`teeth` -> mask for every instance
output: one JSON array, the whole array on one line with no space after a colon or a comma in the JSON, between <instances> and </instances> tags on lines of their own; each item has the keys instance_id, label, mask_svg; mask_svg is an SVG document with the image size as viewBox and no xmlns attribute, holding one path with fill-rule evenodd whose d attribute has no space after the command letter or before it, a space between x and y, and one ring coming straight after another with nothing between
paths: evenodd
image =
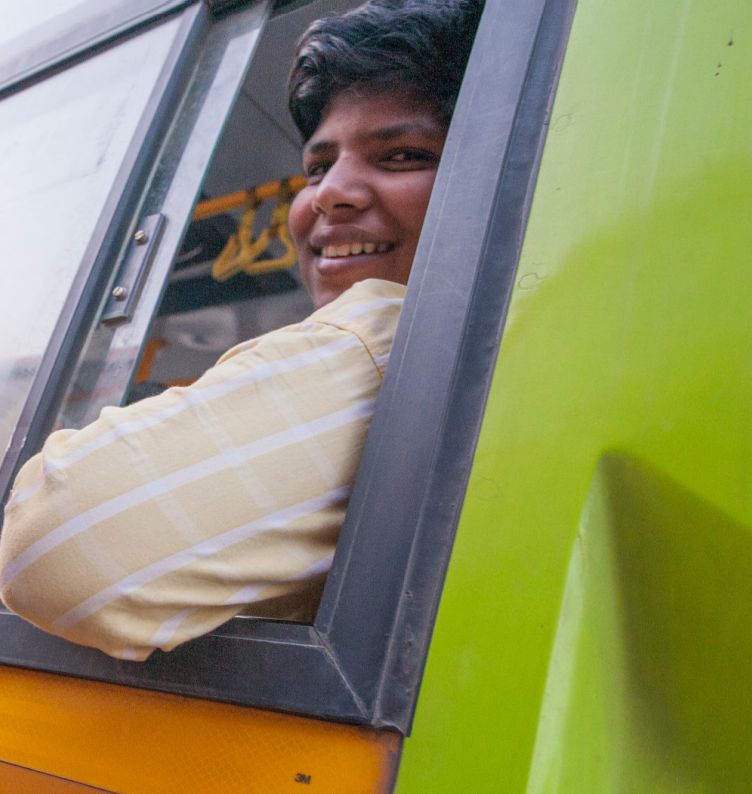
<instances>
[{"instance_id":1,"label":"teeth","mask_svg":"<svg viewBox=\"0 0 752 794\"><path fill-rule=\"evenodd\" d=\"M377 244L372 242L363 243L359 243L345 244L338 246L331 245L322 247L322 253L325 258L336 258L359 255L362 253L371 254L375 252L382 253L386 252L390 248L389 243L382 242Z\"/></svg>"}]
</instances>

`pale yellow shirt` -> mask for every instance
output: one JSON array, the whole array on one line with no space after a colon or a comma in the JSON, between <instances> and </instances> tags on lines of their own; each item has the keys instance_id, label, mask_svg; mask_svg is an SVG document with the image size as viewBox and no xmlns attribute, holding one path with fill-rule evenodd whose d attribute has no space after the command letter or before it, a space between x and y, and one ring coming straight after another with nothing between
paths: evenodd
<instances>
[{"instance_id":1,"label":"pale yellow shirt","mask_svg":"<svg viewBox=\"0 0 752 794\"><path fill-rule=\"evenodd\" d=\"M124 408L105 408L97 421L80 431L57 431L19 473L6 510L0 545L0 592L6 605L41 628L123 659L145 660L156 647L166 650L207 632L240 613L310 620L330 565L395 332L405 287L378 279L361 282L298 325L289 326L233 348L190 388L176 388Z\"/></svg>"}]
</instances>

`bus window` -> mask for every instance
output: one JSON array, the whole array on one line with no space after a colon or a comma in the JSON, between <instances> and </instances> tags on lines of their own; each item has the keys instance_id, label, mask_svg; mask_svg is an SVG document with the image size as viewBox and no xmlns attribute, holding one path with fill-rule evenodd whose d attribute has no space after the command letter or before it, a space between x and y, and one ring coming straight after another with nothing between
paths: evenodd
<instances>
[{"instance_id":1,"label":"bus window","mask_svg":"<svg viewBox=\"0 0 752 794\"><path fill-rule=\"evenodd\" d=\"M0 101L0 211L3 233L4 265L0 273L0 315L3 319L3 333L0 339L0 449L7 446L62 308L148 100L178 30L179 20L170 21Z\"/></svg>"},{"instance_id":2,"label":"bus window","mask_svg":"<svg viewBox=\"0 0 752 794\"><path fill-rule=\"evenodd\" d=\"M169 277L166 290L137 367L133 383L126 397L128 403L163 386L189 385L214 364L219 356L237 344L283 326L299 322L313 311L311 300L301 284L294 255L287 256L285 246L278 238L272 238L250 270L243 269L228 276L221 271L222 257L232 253L230 241L247 211L241 198L247 191L240 190L237 202L241 205L233 211L199 217L201 213L213 212L211 199L200 202ZM268 230L271 219L270 206L279 203L274 196L251 212L255 217L253 240L257 240ZM231 160L222 164L226 172L209 170L208 187L226 178L230 192L240 183L225 176L239 170ZM233 150L240 163L245 156L253 163L253 152L239 147ZM290 169L290 164L280 162L275 177ZM257 182L261 177L257 174L250 182Z\"/></svg>"},{"instance_id":3,"label":"bus window","mask_svg":"<svg viewBox=\"0 0 752 794\"><path fill-rule=\"evenodd\" d=\"M35 3L27 5L10 5L3 9L3 25L0 31L0 45L6 44L23 35L28 34L46 22L50 22L56 17L83 4L86 0L39 0Z\"/></svg>"},{"instance_id":4,"label":"bus window","mask_svg":"<svg viewBox=\"0 0 752 794\"><path fill-rule=\"evenodd\" d=\"M236 201L227 211L200 211L216 199L260 187L267 199L258 206L254 227L255 238L268 226L278 198L262 188L278 181L292 178L292 188L300 185L302 143L287 109L285 86L296 41L314 19L358 6L356 0L319 0L271 18L265 26L251 64L210 162L208 158L198 205L173 257L169 255L170 240L163 240L133 318L123 325L99 325L92 330L59 414L57 427L81 427L97 418L103 406L131 402L172 385L186 385L194 381L228 349L245 340L303 319L313 308L300 280L295 263L259 275L240 272L226 279L212 276L213 266L245 213L244 201ZM286 248L277 238L258 256L261 261L282 257ZM166 235L181 233L170 210ZM157 201L153 188L144 205Z\"/></svg>"},{"instance_id":5,"label":"bus window","mask_svg":"<svg viewBox=\"0 0 752 794\"><path fill-rule=\"evenodd\" d=\"M243 202L235 202L236 206L224 212L195 212L168 278L166 289L138 364L127 401L159 385L188 385L214 364L221 354L240 342L303 319L313 308L301 284L296 264L256 275L241 271L229 277L217 272L216 261L247 210ZM215 199L300 174L301 167L301 143L286 106L285 85L295 41L312 19L357 5L351 0L325 0L270 20L262 34L255 57L232 111L203 185L199 210ZM257 208L253 232L255 240L269 224L277 200L273 195ZM286 250L280 241L274 238L260 255L260 261L281 257Z\"/></svg>"}]
</instances>

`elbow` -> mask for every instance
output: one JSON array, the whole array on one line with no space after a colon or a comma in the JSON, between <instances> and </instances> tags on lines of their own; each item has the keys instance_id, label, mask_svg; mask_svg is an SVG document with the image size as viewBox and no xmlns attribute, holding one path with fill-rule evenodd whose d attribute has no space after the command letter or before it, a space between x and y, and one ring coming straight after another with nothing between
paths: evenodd
<instances>
[{"instance_id":1,"label":"elbow","mask_svg":"<svg viewBox=\"0 0 752 794\"><path fill-rule=\"evenodd\" d=\"M20 580L15 575L13 562L18 555L19 541L17 528L6 519L0 538L0 598L5 606L16 614L26 617L26 602Z\"/></svg>"},{"instance_id":2,"label":"elbow","mask_svg":"<svg viewBox=\"0 0 752 794\"><path fill-rule=\"evenodd\" d=\"M136 637L128 633L122 621L91 618L71 626L64 620L60 620L59 609L54 609L54 604L67 595L58 591L35 591L12 582L0 588L0 597L7 608L43 631L79 645L90 647L119 660L145 661L156 648L143 646Z\"/></svg>"},{"instance_id":3,"label":"elbow","mask_svg":"<svg viewBox=\"0 0 752 794\"><path fill-rule=\"evenodd\" d=\"M133 647L138 640L127 631L128 622L111 615L92 615L86 620L71 622L68 618L87 590L81 585L88 578L71 559L65 575L48 570L42 575L32 565L22 569L19 563L19 548L25 548L23 527L14 522L7 522L0 540L0 598L8 609L44 631L80 645L92 647L118 659L145 660L154 648Z\"/></svg>"},{"instance_id":4,"label":"elbow","mask_svg":"<svg viewBox=\"0 0 752 794\"><path fill-rule=\"evenodd\" d=\"M36 521L30 520L29 511L17 506L7 509L0 539L0 596L4 605L10 610L39 626L46 608L45 603L48 599L51 582L47 582L48 577L38 575L30 561L30 549L37 539L35 529Z\"/></svg>"},{"instance_id":5,"label":"elbow","mask_svg":"<svg viewBox=\"0 0 752 794\"><path fill-rule=\"evenodd\" d=\"M12 612L28 619L24 605L23 599L21 598L17 588L11 583L0 587L0 598L4 606ZM0 578L5 573L4 568L0 568Z\"/></svg>"},{"instance_id":6,"label":"elbow","mask_svg":"<svg viewBox=\"0 0 752 794\"><path fill-rule=\"evenodd\" d=\"M8 582L4 580L7 575L7 567L3 565L0 569L0 597L4 606L11 611L39 628L50 631L50 627L45 619L43 605L39 603L45 601L38 594L17 579Z\"/></svg>"}]
</instances>

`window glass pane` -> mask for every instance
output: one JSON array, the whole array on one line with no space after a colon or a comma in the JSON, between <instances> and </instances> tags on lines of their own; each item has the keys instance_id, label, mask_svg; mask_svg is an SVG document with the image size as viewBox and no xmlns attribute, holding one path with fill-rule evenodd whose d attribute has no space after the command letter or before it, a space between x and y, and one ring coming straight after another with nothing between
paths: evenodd
<instances>
[{"instance_id":1,"label":"window glass pane","mask_svg":"<svg viewBox=\"0 0 752 794\"><path fill-rule=\"evenodd\" d=\"M7 2L2 10L2 26L0 26L0 46L44 23L82 4L86 0L34 0L34 3L25 3L13 5Z\"/></svg>"},{"instance_id":2,"label":"window glass pane","mask_svg":"<svg viewBox=\"0 0 752 794\"><path fill-rule=\"evenodd\" d=\"M0 448L5 449L40 361L96 223L179 26L178 18L1 101L0 105L0 236L3 256L0 265Z\"/></svg>"}]
</instances>

